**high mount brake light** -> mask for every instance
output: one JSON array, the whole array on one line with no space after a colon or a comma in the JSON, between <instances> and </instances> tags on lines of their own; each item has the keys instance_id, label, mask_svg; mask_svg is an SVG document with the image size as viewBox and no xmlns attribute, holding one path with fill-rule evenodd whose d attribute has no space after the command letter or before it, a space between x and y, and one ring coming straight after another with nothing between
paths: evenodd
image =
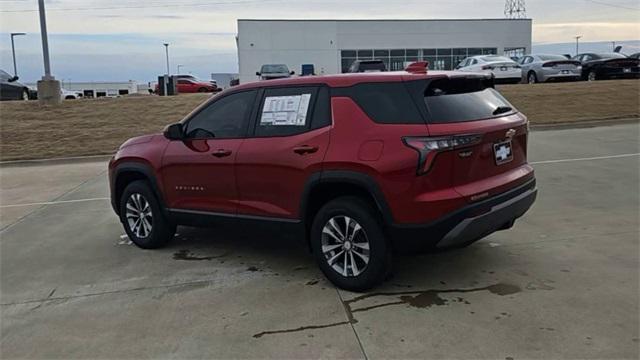
<instances>
[{"instance_id":1,"label":"high mount brake light","mask_svg":"<svg viewBox=\"0 0 640 360\"><path fill-rule=\"evenodd\" d=\"M405 145L415 150L419 153L419 160L417 170L417 174L420 175L427 173L430 169L436 156L438 153L451 150L471 146L480 143L483 135L477 134L471 134L469 135L461 135L445 137L406 137L402 138Z\"/></svg>"}]
</instances>

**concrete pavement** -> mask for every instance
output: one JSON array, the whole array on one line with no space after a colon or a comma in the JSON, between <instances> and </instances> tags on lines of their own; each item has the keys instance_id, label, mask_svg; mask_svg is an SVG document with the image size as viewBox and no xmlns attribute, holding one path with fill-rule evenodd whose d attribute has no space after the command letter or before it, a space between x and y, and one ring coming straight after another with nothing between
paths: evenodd
<instances>
[{"instance_id":1,"label":"concrete pavement","mask_svg":"<svg viewBox=\"0 0 640 360\"><path fill-rule=\"evenodd\" d=\"M0 354L2 358L369 358L472 358L493 359L552 358L637 359L639 355L639 162L639 124L595 128L537 132L530 136L530 160L536 169L540 194L532 210L510 230L496 233L466 249L426 255L396 257L393 276L370 293L359 294L336 290L319 272L310 254L294 239L243 229L205 229L179 228L177 238L165 249L144 252L130 244L110 207L104 162L0 168L0 299L1 323Z\"/></svg>"}]
</instances>

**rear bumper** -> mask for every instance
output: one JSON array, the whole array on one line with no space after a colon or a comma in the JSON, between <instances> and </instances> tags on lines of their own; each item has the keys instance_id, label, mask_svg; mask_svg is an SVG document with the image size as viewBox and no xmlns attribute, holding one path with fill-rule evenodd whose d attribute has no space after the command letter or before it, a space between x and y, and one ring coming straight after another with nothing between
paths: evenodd
<instances>
[{"instance_id":1,"label":"rear bumper","mask_svg":"<svg viewBox=\"0 0 640 360\"><path fill-rule=\"evenodd\" d=\"M393 224L389 226L389 232L394 241L394 247L401 252L434 248L447 248L463 246L478 240L496 231L511 227L516 219L525 214L535 201L537 194L536 181L532 179L523 185L488 199L468 205L432 223L426 224L413 224L409 225Z\"/></svg>"}]
</instances>

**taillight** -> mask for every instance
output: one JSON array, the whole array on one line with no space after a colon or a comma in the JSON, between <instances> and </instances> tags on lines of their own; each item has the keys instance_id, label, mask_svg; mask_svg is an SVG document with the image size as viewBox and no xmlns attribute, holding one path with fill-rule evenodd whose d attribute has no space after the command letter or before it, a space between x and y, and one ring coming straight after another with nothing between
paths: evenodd
<instances>
[{"instance_id":1,"label":"taillight","mask_svg":"<svg viewBox=\"0 0 640 360\"><path fill-rule=\"evenodd\" d=\"M474 145L481 142L482 135L478 134L473 134L469 135L461 135L445 137L406 137L402 138L405 145L415 150L419 153L419 160L416 174L421 175L429 171L437 154L442 152Z\"/></svg>"},{"instance_id":2,"label":"taillight","mask_svg":"<svg viewBox=\"0 0 640 360\"><path fill-rule=\"evenodd\" d=\"M557 65L554 63L546 63L541 66L543 67L554 67Z\"/></svg>"}]
</instances>

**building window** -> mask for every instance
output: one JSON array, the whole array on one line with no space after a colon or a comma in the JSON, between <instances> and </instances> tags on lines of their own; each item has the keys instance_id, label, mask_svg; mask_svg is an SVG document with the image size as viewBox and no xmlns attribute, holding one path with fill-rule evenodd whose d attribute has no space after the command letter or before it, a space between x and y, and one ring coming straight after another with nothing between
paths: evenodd
<instances>
[{"instance_id":1,"label":"building window","mask_svg":"<svg viewBox=\"0 0 640 360\"><path fill-rule=\"evenodd\" d=\"M438 49L371 49L349 50L341 50L341 70L343 73L347 72L352 63L357 60L382 60L385 64L387 69L391 71L395 71L404 69L408 63L419 61L429 61L429 69L438 70L452 70L462 61L469 56L497 54L497 48L440 48Z\"/></svg>"},{"instance_id":2,"label":"building window","mask_svg":"<svg viewBox=\"0 0 640 360\"><path fill-rule=\"evenodd\" d=\"M516 48L504 48L504 52L503 55L513 58L519 58L525 55L525 50L527 50L523 47L520 47Z\"/></svg>"}]
</instances>

